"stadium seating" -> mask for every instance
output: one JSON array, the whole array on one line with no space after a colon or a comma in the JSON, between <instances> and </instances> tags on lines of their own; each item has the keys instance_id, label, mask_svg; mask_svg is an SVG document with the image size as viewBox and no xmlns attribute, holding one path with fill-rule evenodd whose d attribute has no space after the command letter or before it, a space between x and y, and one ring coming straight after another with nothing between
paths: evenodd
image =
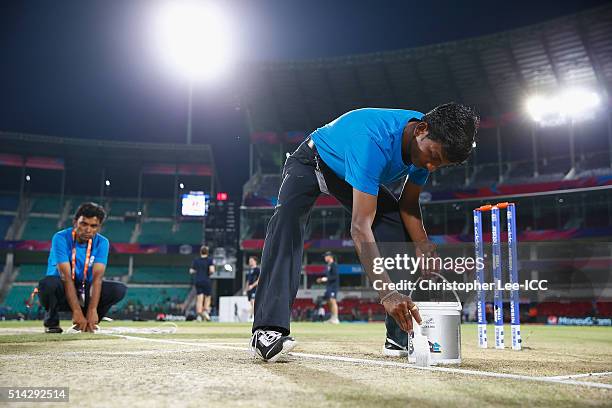
<instances>
[{"instance_id":1,"label":"stadium seating","mask_svg":"<svg viewBox=\"0 0 612 408\"><path fill-rule=\"evenodd\" d=\"M23 240L31 240L50 241L54 233L58 230L57 226L59 217L49 218L30 216L27 221L22 237Z\"/></svg>"},{"instance_id":2,"label":"stadium seating","mask_svg":"<svg viewBox=\"0 0 612 408\"><path fill-rule=\"evenodd\" d=\"M147 217L174 217L174 203L171 201L167 201L149 201L147 208Z\"/></svg>"},{"instance_id":3,"label":"stadium seating","mask_svg":"<svg viewBox=\"0 0 612 408\"><path fill-rule=\"evenodd\" d=\"M34 288L34 285L28 285L24 286L18 285L13 285L7 296L4 301L2 306L8 308L9 312L16 313L18 312L23 313L27 312L26 304Z\"/></svg>"},{"instance_id":4,"label":"stadium seating","mask_svg":"<svg viewBox=\"0 0 612 408\"><path fill-rule=\"evenodd\" d=\"M594 305L590 302L569 302L565 303L559 302L543 302L537 305L538 315L546 317L552 315L556 316L575 317L583 317L592 316L594 311ZM602 311L605 313L609 311L604 303L597 303L600 316Z\"/></svg>"},{"instance_id":5,"label":"stadium seating","mask_svg":"<svg viewBox=\"0 0 612 408\"><path fill-rule=\"evenodd\" d=\"M62 204L60 196L41 196L32 199L31 213L38 213L59 214L62 209Z\"/></svg>"},{"instance_id":6,"label":"stadium seating","mask_svg":"<svg viewBox=\"0 0 612 408\"><path fill-rule=\"evenodd\" d=\"M110 204L109 215L116 216L124 216L128 212L138 212L138 202L135 200L113 200Z\"/></svg>"},{"instance_id":7,"label":"stadium seating","mask_svg":"<svg viewBox=\"0 0 612 408\"><path fill-rule=\"evenodd\" d=\"M174 243L183 243L196 244L201 243L202 239L202 232L203 226L201 222L183 222L179 224L179 228L177 232L175 232L173 239Z\"/></svg>"},{"instance_id":8,"label":"stadium seating","mask_svg":"<svg viewBox=\"0 0 612 408\"><path fill-rule=\"evenodd\" d=\"M185 265L184 267L164 267L152 266L136 267L130 280L130 283L185 283L187 284L191 282L191 276L188 271L189 269L189 265Z\"/></svg>"},{"instance_id":9,"label":"stadium seating","mask_svg":"<svg viewBox=\"0 0 612 408\"><path fill-rule=\"evenodd\" d=\"M18 206L19 200L19 196L15 194L7 194L4 193L0 194L0 210L5 211L16 211Z\"/></svg>"},{"instance_id":10,"label":"stadium seating","mask_svg":"<svg viewBox=\"0 0 612 408\"><path fill-rule=\"evenodd\" d=\"M121 277L127 275L128 275L128 267L126 266L112 266L108 265L106 269L104 277L107 278L114 278Z\"/></svg>"},{"instance_id":11,"label":"stadium seating","mask_svg":"<svg viewBox=\"0 0 612 408\"><path fill-rule=\"evenodd\" d=\"M95 202L99 204L101 204L99 201L99 197L93 198L95 197L79 196L73 196L70 200L70 213L73 214L75 213L77 209L82 203L87 202Z\"/></svg>"},{"instance_id":12,"label":"stadium seating","mask_svg":"<svg viewBox=\"0 0 612 408\"><path fill-rule=\"evenodd\" d=\"M599 152L594 154L589 155L582 160L578 165L579 170L589 170L606 169L610 170L610 159L607 152Z\"/></svg>"},{"instance_id":13,"label":"stadium seating","mask_svg":"<svg viewBox=\"0 0 612 408\"><path fill-rule=\"evenodd\" d=\"M101 232L104 236L108 238L111 243L129 243L135 226L135 222L133 221L108 220L104 222L103 228Z\"/></svg>"},{"instance_id":14,"label":"stadium seating","mask_svg":"<svg viewBox=\"0 0 612 408\"><path fill-rule=\"evenodd\" d=\"M184 222L178 225L177 230L173 232L173 222L169 221L148 221L142 223L142 229L137 242L144 244L199 244L202 240L202 224L199 222Z\"/></svg>"},{"instance_id":15,"label":"stadium seating","mask_svg":"<svg viewBox=\"0 0 612 408\"><path fill-rule=\"evenodd\" d=\"M46 274L47 264L23 264L19 266L19 271L15 280L17 282L37 282L43 278Z\"/></svg>"},{"instance_id":16,"label":"stadium seating","mask_svg":"<svg viewBox=\"0 0 612 408\"><path fill-rule=\"evenodd\" d=\"M0 240L4 239L8 230L10 227L13 221L14 217L12 216L5 215L1 215L0 218Z\"/></svg>"},{"instance_id":17,"label":"stadium seating","mask_svg":"<svg viewBox=\"0 0 612 408\"><path fill-rule=\"evenodd\" d=\"M123 300L113 307L114 312L124 309L129 303L144 306L151 306L165 303L169 299L181 302L185 300L191 288L175 287L129 287L127 291L126 296Z\"/></svg>"},{"instance_id":18,"label":"stadium seating","mask_svg":"<svg viewBox=\"0 0 612 408\"><path fill-rule=\"evenodd\" d=\"M148 244L169 243L169 239L173 236L172 228L173 224L171 221L150 221L148 222L143 222L141 232L138 238L138 242L144 244Z\"/></svg>"}]
</instances>

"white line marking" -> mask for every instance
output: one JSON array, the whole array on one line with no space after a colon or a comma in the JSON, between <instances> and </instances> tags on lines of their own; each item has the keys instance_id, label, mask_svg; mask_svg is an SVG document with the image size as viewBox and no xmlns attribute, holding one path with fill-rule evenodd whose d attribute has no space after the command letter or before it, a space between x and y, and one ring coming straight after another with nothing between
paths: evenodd
<instances>
[{"instance_id":1,"label":"white line marking","mask_svg":"<svg viewBox=\"0 0 612 408\"><path fill-rule=\"evenodd\" d=\"M412 364L389 361L353 358L347 357L294 352L289 353L289 355L297 357L333 361L371 365L396 367L429 371L450 373L485 377L510 379L517 380L581 386L606 389L612 390L612 384L597 383L581 381L577 381L570 379L543 377L538 377L523 375L482 371L444 367L420 367ZM248 351L248 348L202 343L196 343L173 340L157 339L124 335L109 334L109 335L131 340L143 341L160 343L186 345L204 347L212 349L219 349L243 351Z\"/></svg>"},{"instance_id":2,"label":"white line marking","mask_svg":"<svg viewBox=\"0 0 612 408\"><path fill-rule=\"evenodd\" d=\"M557 379L568 379L579 378L588 377L605 376L612 375L612 371L607 371L609 372L603 372L587 373L570 375L556 376L544 377L542 378Z\"/></svg>"}]
</instances>

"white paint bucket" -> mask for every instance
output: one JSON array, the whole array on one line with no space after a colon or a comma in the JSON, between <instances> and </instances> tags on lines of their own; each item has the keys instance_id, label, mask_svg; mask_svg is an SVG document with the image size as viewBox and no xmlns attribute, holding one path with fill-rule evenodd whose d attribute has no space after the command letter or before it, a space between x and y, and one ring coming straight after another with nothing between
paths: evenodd
<instances>
[{"instance_id":1,"label":"white paint bucket","mask_svg":"<svg viewBox=\"0 0 612 408\"><path fill-rule=\"evenodd\" d=\"M457 302L415 302L418 307L422 320L422 334L426 336L430 345L431 358L432 364L457 364L461 363L461 314L462 306L460 301L456 292L454 292ZM413 354L414 350L410 335L409 338L409 354L408 358L409 362L415 362L415 358ZM445 280L441 275L437 275Z\"/></svg>"}]
</instances>

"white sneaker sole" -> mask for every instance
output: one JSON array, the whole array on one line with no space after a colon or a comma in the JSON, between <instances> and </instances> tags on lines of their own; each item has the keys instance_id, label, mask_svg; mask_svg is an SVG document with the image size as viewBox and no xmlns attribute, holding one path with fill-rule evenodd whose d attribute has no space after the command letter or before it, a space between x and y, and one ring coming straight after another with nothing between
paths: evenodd
<instances>
[{"instance_id":1,"label":"white sneaker sole","mask_svg":"<svg viewBox=\"0 0 612 408\"><path fill-rule=\"evenodd\" d=\"M275 363L282 356L287 354L293 350L297 344L297 342L295 341L288 340L283 343L283 347L281 351L273 357L269 359L265 359L261 354L259 350L256 351L256 355L262 360L268 363Z\"/></svg>"},{"instance_id":2,"label":"white sneaker sole","mask_svg":"<svg viewBox=\"0 0 612 408\"><path fill-rule=\"evenodd\" d=\"M404 350L390 350L383 346L383 355L387 357L408 357L408 351Z\"/></svg>"}]
</instances>

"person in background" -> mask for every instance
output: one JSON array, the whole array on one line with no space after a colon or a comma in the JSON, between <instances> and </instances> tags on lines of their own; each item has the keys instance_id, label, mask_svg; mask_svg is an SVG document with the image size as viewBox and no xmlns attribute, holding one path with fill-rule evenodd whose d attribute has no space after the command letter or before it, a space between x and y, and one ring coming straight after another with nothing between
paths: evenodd
<instances>
[{"instance_id":1,"label":"person in background","mask_svg":"<svg viewBox=\"0 0 612 408\"><path fill-rule=\"evenodd\" d=\"M259 281L260 269L258 266L258 260L256 256L251 256L248 260L249 269L248 269L246 277L246 287L244 292L247 296L251 306L250 317L249 321L253 322L255 303L255 298L257 286Z\"/></svg>"},{"instance_id":2,"label":"person in background","mask_svg":"<svg viewBox=\"0 0 612 408\"><path fill-rule=\"evenodd\" d=\"M333 253L328 251L324 255L324 259L327 265L326 276L317 279L317 283L326 283L326 290L323 298L328 302L328 306L330 311L330 318L325 322L333 324L339 324L337 298L339 290L339 283L338 266L334 258Z\"/></svg>"},{"instance_id":3,"label":"person in background","mask_svg":"<svg viewBox=\"0 0 612 408\"><path fill-rule=\"evenodd\" d=\"M210 313L212 286L210 277L214 272L214 266L212 261L209 257L209 248L204 245L200 249L200 256L194 260L189 271L194 277L194 284L196 291L196 312L198 321L207 320L205 321L210 321Z\"/></svg>"}]
</instances>

